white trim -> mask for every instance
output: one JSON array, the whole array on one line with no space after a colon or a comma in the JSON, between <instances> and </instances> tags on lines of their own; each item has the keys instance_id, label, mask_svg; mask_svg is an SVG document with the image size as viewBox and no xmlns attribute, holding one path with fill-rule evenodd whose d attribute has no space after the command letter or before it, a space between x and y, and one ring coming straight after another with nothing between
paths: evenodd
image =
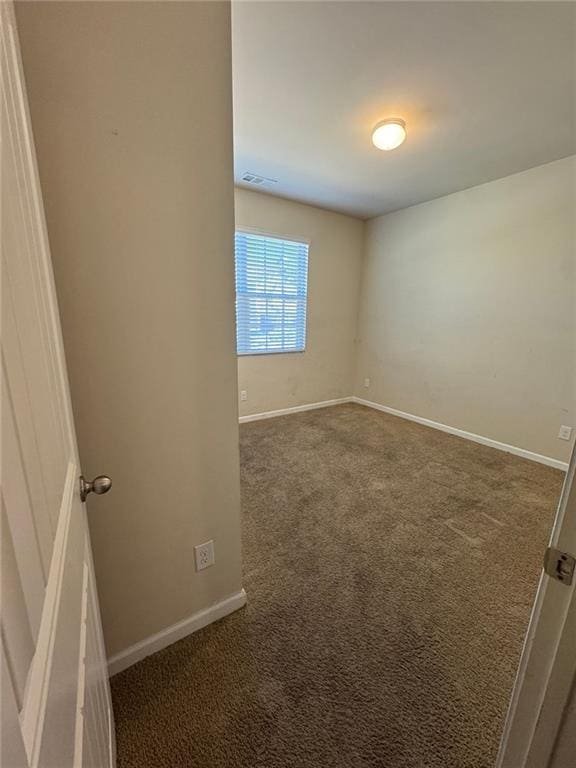
<instances>
[{"instance_id":1,"label":"white trim","mask_svg":"<svg viewBox=\"0 0 576 768\"><path fill-rule=\"evenodd\" d=\"M568 463L507 444L473 433L440 423L357 397L353 396L347 400L362 405L451 434L506 452L565 471L568 469Z\"/></svg>"},{"instance_id":2,"label":"white trim","mask_svg":"<svg viewBox=\"0 0 576 768\"><path fill-rule=\"evenodd\" d=\"M242 423L267 419L290 414L338 405L354 401L353 397L346 397L337 399L330 400L296 406L278 410L247 415L239 417L239 422Z\"/></svg>"},{"instance_id":3,"label":"white trim","mask_svg":"<svg viewBox=\"0 0 576 768\"><path fill-rule=\"evenodd\" d=\"M263 412L239 417L239 423L255 421L347 403L351 402L368 407L466 439L481 444L531 460L564 471L568 470L568 463L554 458L539 454L486 437L405 412L354 396L301 405L267 412Z\"/></svg>"},{"instance_id":4,"label":"white trim","mask_svg":"<svg viewBox=\"0 0 576 768\"><path fill-rule=\"evenodd\" d=\"M40 626L34 655L29 673L23 706L20 715L21 732L30 764L34 766L38 765L49 687L51 678L58 619L65 572L66 559L73 508L73 497L78 475L77 466L69 461L62 498L55 537Z\"/></svg>"},{"instance_id":5,"label":"white trim","mask_svg":"<svg viewBox=\"0 0 576 768\"><path fill-rule=\"evenodd\" d=\"M108 667L109 675L112 676L124 670L148 656L162 649L222 618L244 606L247 600L246 591L242 590L219 602L175 624L170 626L114 655L108 661Z\"/></svg>"},{"instance_id":6,"label":"white trim","mask_svg":"<svg viewBox=\"0 0 576 768\"><path fill-rule=\"evenodd\" d=\"M87 563L85 558L83 565L83 579L80 635L78 669L78 683L76 712L75 735L75 741L73 763L74 768L82 768L83 763L84 729L85 725L84 720L85 695L86 691L86 668L87 634L88 610L88 593L89 571ZM86 536L84 543L86 547Z\"/></svg>"}]
</instances>

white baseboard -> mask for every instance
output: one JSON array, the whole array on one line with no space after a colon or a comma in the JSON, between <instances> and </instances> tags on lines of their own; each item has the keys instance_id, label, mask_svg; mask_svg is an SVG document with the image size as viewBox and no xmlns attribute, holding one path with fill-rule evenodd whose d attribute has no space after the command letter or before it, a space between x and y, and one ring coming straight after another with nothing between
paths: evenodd
<instances>
[{"instance_id":1,"label":"white baseboard","mask_svg":"<svg viewBox=\"0 0 576 768\"><path fill-rule=\"evenodd\" d=\"M239 416L239 422L242 423L272 418L285 415L327 407L350 402L354 399L350 397L341 398L308 404L272 411L243 416Z\"/></svg>"},{"instance_id":2,"label":"white baseboard","mask_svg":"<svg viewBox=\"0 0 576 768\"><path fill-rule=\"evenodd\" d=\"M386 406L354 396L348 400L356 403L445 432L506 452L543 464L565 471L568 469L568 463L514 446L456 428Z\"/></svg>"},{"instance_id":3,"label":"white baseboard","mask_svg":"<svg viewBox=\"0 0 576 768\"><path fill-rule=\"evenodd\" d=\"M246 604L247 598L243 588L241 591L151 636L112 656L108 661L108 671L110 677L124 670L148 656L224 617L242 607Z\"/></svg>"},{"instance_id":4,"label":"white baseboard","mask_svg":"<svg viewBox=\"0 0 576 768\"><path fill-rule=\"evenodd\" d=\"M565 471L568 469L568 463L514 446L494 440L490 438L437 422L354 396L324 401L272 411L243 416L239 417L239 422L243 423L265 419L352 402L412 421L481 444L533 461Z\"/></svg>"}]
</instances>

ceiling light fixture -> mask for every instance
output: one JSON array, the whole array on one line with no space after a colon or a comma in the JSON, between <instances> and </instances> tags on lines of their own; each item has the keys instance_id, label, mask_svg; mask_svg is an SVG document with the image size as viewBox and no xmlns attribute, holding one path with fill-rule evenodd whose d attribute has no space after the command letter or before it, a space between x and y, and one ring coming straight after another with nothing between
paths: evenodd
<instances>
[{"instance_id":1,"label":"ceiling light fixture","mask_svg":"<svg viewBox=\"0 0 576 768\"><path fill-rule=\"evenodd\" d=\"M378 123L375 127L372 134L372 142L377 148L386 151L395 149L403 143L406 137L406 125L403 119L397 118L391 118Z\"/></svg>"}]
</instances>

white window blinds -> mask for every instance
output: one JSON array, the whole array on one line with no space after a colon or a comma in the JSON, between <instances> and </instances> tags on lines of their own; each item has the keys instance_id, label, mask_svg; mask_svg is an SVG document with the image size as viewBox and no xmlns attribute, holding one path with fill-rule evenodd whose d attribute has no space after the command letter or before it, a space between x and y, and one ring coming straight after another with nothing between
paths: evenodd
<instances>
[{"instance_id":1,"label":"white window blinds","mask_svg":"<svg viewBox=\"0 0 576 768\"><path fill-rule=\"evenodd\" d=\"M237 344L238 355L290 352L296 352L305 350L308 256L308 244L301 242L288 240L238 231L235 236Z\"/></svg>"}]
</instances>

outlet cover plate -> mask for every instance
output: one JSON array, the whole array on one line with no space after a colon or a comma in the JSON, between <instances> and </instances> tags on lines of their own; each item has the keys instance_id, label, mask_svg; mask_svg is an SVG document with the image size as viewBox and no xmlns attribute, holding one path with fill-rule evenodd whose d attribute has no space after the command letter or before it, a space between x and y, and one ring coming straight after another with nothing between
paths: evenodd
<instances>
[{"instance_id":1,"label":"outlet cover plate","mask_svg":"<svg viewBox=\"0 0 576 768\"><path fill-rule=\"evenodd\" d=\"M562 425L560 428L558 436L561 439L569 441L571 439L572 433L572 428L569 426Z\"/></svg>"},{"instance_id":2,"label":"outlet cover plate","mask_svg":"<svg viewBox=\"0 0 576 768\"><path fill-rule=\"evenodd\" d=\"M194 547L196 571L200 571L215 564L214 541L210 539L209 541Z\"/></svg>"}]
</instances>

